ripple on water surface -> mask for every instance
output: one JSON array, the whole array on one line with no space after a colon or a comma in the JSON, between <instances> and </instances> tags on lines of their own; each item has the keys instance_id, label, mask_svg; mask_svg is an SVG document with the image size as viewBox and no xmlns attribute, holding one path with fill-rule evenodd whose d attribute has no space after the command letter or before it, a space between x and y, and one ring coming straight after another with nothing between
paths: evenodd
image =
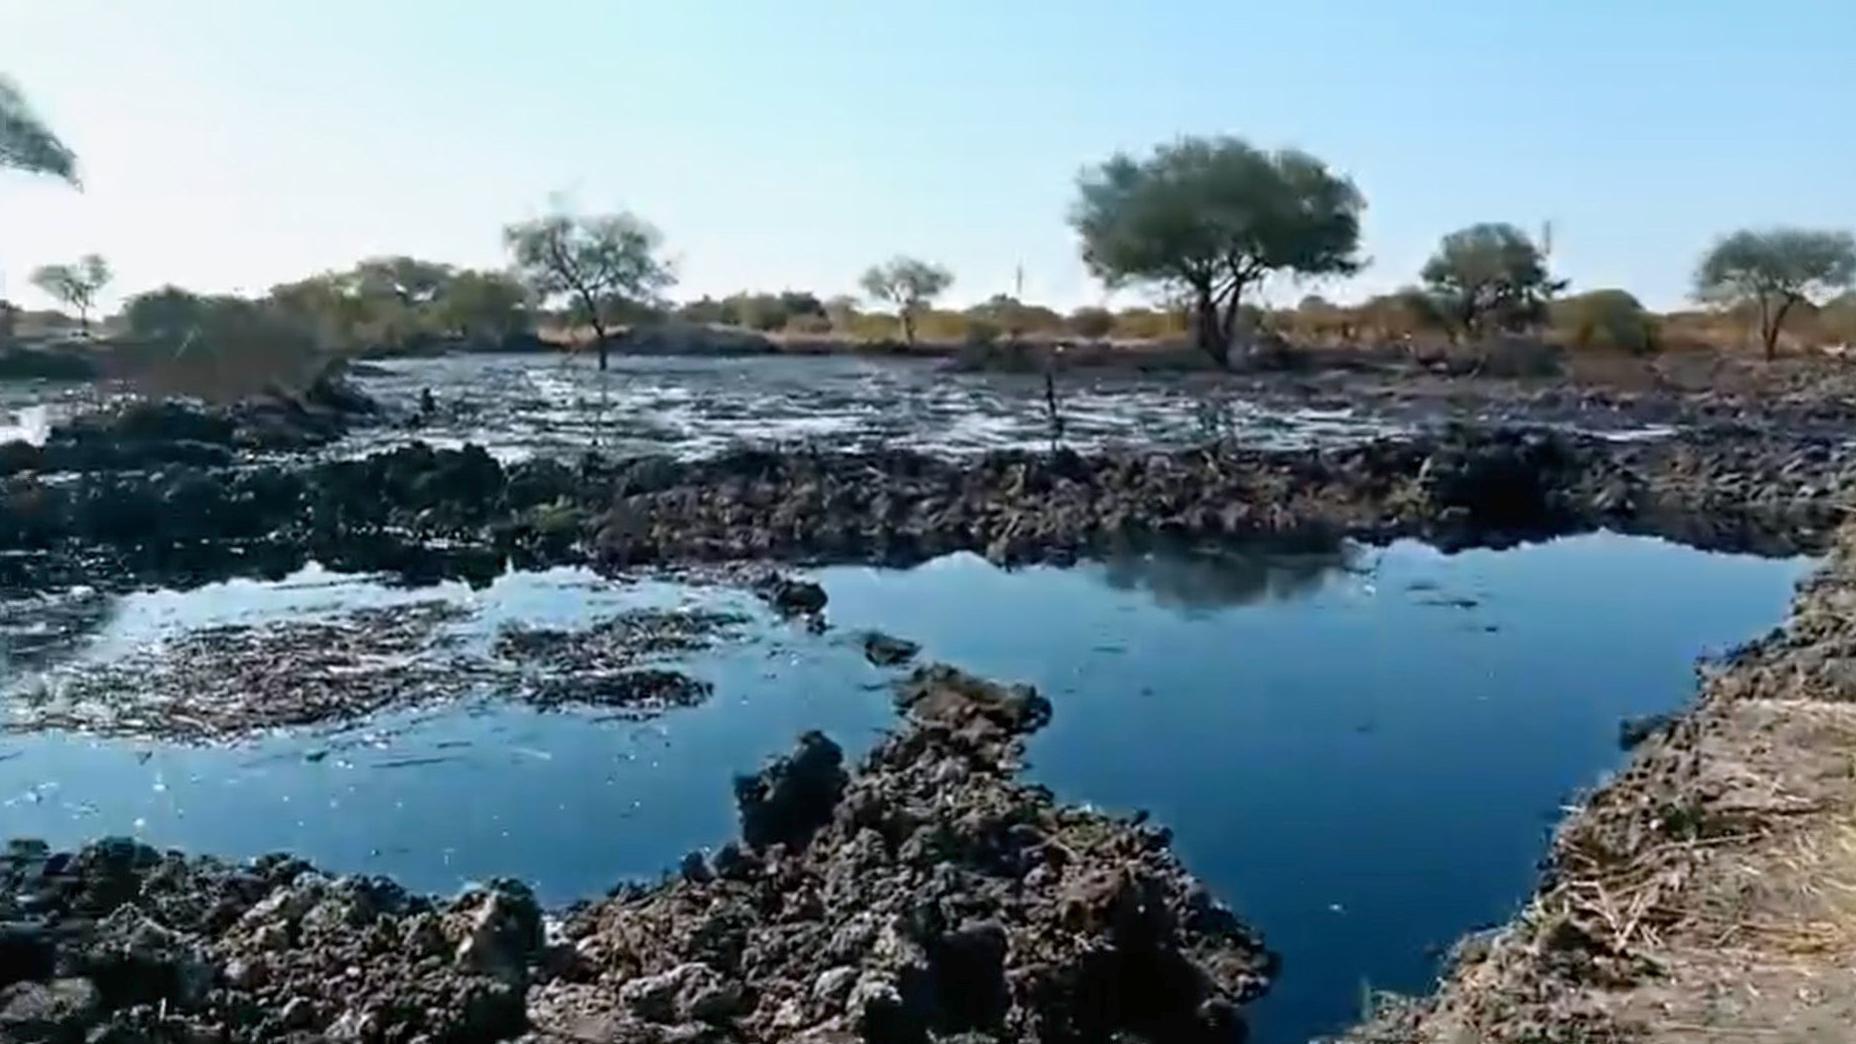
<instances>
[{"instance_id":1,"label":"ripple on water surface","mask_svg":"<svg viewBox=\"0 0 1856 1044\"><path fill-rule=\"evenodd\" d=\"M454 649L487 648L498 626L574 627L642 606L736 613L746 620L730 637L662 660L714 686L709 700L639 721L596 710L542 710L497 692L376 714L339 728L283 729L230 745L203 746L45 731L0 737L0 801L9 831L71 844L110 832L236 857L284 847L335 870L391 874L420 889L449 891L461 881L506 873L530 879L551 902L600 893L620 877L649 876L733 834L730 781L813 726L860 750L891 720L883 673L862 660L859 636L871 627L923 642L923 656L1043 687L1056 704L1053 723L1030 743L1031 775L1067 799L1151 813L1174 830L1181 856L1284 954L1284 974L1257 1014L1257 1040L1286 1044L1348 1021L1364 986L1416 991L1428 984L1434 948L1510 913L1526 893L1560 804L1622 760L1615 741L1620 718L1672 709L1693 691L1693 658L1754 636L1776 622L1807 563L1710 554L1650 540L1600 534L1507 551L1444 555L1414 543L1313 556L1171 555L1005 572L964 554L909 570L821 569L834 629L820 636L774 620L738 590L654 582L615 585L575 571L509 575L482 592L451 584L411 591L311 570L279 583L232 582L183 593L67 596L77 640L44 641L18 612L0 612L16 678L84 659L108 660L196 628L448 600L471 609Z\"/></svg>"}]
</instances>

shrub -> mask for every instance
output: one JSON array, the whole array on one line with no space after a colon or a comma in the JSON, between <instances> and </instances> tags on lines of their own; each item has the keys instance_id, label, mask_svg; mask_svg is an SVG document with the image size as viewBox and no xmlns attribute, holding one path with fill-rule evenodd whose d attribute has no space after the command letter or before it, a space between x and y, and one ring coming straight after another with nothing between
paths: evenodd
<instances>
[{"instance_id":1,"label":"shrub","mask_svg":"<svg viewBox=\"0 0 1856 1044\"><path fill-rule=\"evenodd\" d=\"M1557 335L1576 348L1604 348L1646 355L1655 349L1657 340L1654 320L1631 293L1618 289L1604 289L1577 295L1555 302L1551 309L1552 324Z\"/></svg>"},{"instance_id":2,"label":"shrub","mask_svg":"<svg viewBox=\"0 0 1856 1044\"><path fill-rule=\"evenodd\" d=\"M1099 339L1108 335L1115 327L1115 316L1105 308L1095 307L1083 307L1072 312L1067 321L1068 329L1077 336L1092 339Z\"/></svg>"}]
</instances>

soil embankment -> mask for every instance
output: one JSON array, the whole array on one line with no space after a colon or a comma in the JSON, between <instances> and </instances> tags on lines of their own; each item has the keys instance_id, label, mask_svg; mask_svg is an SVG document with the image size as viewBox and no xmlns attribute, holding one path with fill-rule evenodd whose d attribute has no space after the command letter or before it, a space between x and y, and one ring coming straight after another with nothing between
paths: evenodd
<instances>
[{"instance_id":1,"label":"soil embankment","mask_svg":"<svg viewBox=\"0 0 1856 1044\"><path fill-rule=\"evenodd\" d=\"M1433 1044L1631 1041L1652 1044L1739 1040L1818 1042L1850 1039L1856 1008L1856 711L1856 528L1844 528L1821 571L1802 587L1786 625L1707 672L1695 706L1644 740L1626 771L1585 799L1556 833L1540 888L1511 924L1461 944L1437 994L1420 1002L1388 1001L1385 1012L1349 1037L1351 1044Z\"/></svg>"},{"instance_id":2,"label":"soil embankment","mask_svg":"<svg viewBox=\"0 0 1856 1044\"><path fill-rule=\"evenodd\" d=\"M906 723L850 774L830 739L809 733L792 756L737 784L744 839L707 858L692 854L677 877L654 887L629 887L547 923L527 887L502 880L446 903L419 898L379 878L329 879L299 861L273 856L246 867L163 854L125 840L101 842L71 856L17 841L0 860L0 1039L184 1041L817 1041L1038 1040L1081 1044L1133 1034L1150 1041L1230 1041L1241 1035L1241 1007L1268 988L1275 957L1177 863L1163 830L1056 804L1049 792L1014 779L1023 737L1049 719L1050 705L1029 689L994 686L943 668L924 668L898 690Z\"/></svg>"},{"instance_id":3,"label":"soil embankment","mask_svg":"<svg viewBox=\"0 0 1856 1044\"><path fill-rule=\"evenodd\" d=\"M232 467L185 465L52 476L22 472L0 481L0 581L14 586L196 581L234 573L282 573L313 557L335 569L492 577L510 562L524 566L590 562L613 568L692 561L794 560L908 563L967 549L1007 563L1056 560L1162 541L1263 540L1307 546L1418 537L1449 547L1494 545L1602 528L1670 537L1703 547L1779 554L1822 549L1846 510L1832 492L1849 484L1856 457L1841 441L1704 429L1657 441L1623 442L1541 429L1455 427L1442 432L1329 449L1265 451L1232 448L1052 455L1010 452L957 461L909 452L846 454L744 450L703 461L585 458L576 468L541 459L505 467L479 449L439 450L417 445L356 460Z\"/></svg>"}]
</instances>

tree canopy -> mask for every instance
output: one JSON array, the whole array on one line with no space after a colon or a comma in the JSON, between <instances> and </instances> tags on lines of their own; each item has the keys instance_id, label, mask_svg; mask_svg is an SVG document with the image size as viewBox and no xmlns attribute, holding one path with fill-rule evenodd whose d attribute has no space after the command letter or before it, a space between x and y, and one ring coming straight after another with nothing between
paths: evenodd
<instances>
[{"instance_id":1,"label":"tree canopy","mask_svg":"<svg viewBox=\"0 0 1856 1044\"><path fill-rule=\"evenodd\" d=\"M628 212L594 216L558 214L506 227L503 239L512 254L519 275L540 300L566 299L577 319L593 327L601 370L608 368L608 335L626 306L651 301L675 281L668 264L658 256L662 238L654 227Z\"/></svg>"},{"instance_id":2,"label":"tree canopy","mask_svg":"<svg viewBox=\"0 0 1856 1044\"><path fill-rule=\"evenodd\" d=\"M1544 319L1547 300L1567 285L1550 277L1543 252L1524 232L1509 223L1481 223L1447 234L1421 271L1421 277L1434 300L1437 310L1461 336L1481 335L1491 323L1499 329L1515 329Z\"/></svg>"},{"instance_id":3,"label":"tree canopy","mask_svg":"<svg viewBox=\"0 0 1856 1044\"><path fill-rule=\"evenodd\" d=\"M77 180L75 155L43 122L30 106L16 84L5 76L0 76L0 167L55 176L75 184Z\"/></svg>"},{"instance_id":4,"label":"tree canopy","mask_svg":"<svg viewBox=\"0 0 1856 1044\"><path fill-rule=\"evenodd\" d=\"M1730 307L1748 306L1756 313L1765 356L1772 360L1787 316L1797 306L1856 286L1856 240L1849 232L1776 227L1764 231L1741 230L1721 238L1703 255L1695 273L1695 296L1700 300Z\"/></svg>"},{"instance_id":5,"label":"tree canopy","mask_svg":"<svg viewBox=\"0 0 1856 1044\"><path fill-rule=\"evenodd\" d=\"M1089 269L1111 287L1140 282L1185 294L1190 301L1198 344L1221 364L1227 361L1245 292L1279 270L1305 276L1352 273L1358 269L1359 217L1365 202L1355 186L1310 155L1296 150L1264 151L1236 138L1187 138L1161 146L1143 160L1122 153L1079 176L1079 199L1070 218L1082 241L1082 256Z\"/></svg>"},{"instance_id":6,"label":"tree canopy","mask_svg":"<svg viewBox=\"0 0 1856 1044\"><path fill-rule=\"evenodd\" d=\"M95 303L96 295L113 277L106 260L96 254L88 254L73 264L55 264L42 266L31 273L31 281L43 291L78 311L81 328L87 331L89 314Z\"/></svg>"},{"instance_id":7,"label":"tree canopy","mask_svg":"<svg viewBox=\"0 0 1856 1044\"><path fill-rule=\"evenodd\" d=\"M944 267L906 256L898 256L886 262L869 268L860 279L860 285L869 296L896 306L905 341L911 345L915 340L915 321L917 314L952 284L954 275Z\"/></svg>"}]
</instances>

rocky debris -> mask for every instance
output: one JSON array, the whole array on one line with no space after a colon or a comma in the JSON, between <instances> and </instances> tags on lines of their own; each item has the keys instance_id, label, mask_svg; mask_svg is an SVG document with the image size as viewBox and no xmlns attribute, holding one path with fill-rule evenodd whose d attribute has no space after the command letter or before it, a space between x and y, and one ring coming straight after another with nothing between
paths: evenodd
<instances>
[{"instance_id":1,"label":"rocky debris","mask_svg":"<svg viewBox=\"0 0 1856 1044\"><path fill-rule=\"evenodd\" d=\"M997 687L943 667L919 670L898 691L909 724L870 754L836 797L826 785L795 805L825 819L803 844L776 837L718 851L708 868L652 889L631 889L569 915L561 933L576 955L575 968L532 992L530 1015L537 1029L577 1039L795 1041L1044 1040L1234 1041L1242 1037L1241 1006L1264 992L1275 960L1169 853L1165 832L1057 805L1047 791L1013 781L1010 769L1025 733L1048 719L1049 705L1029 689ZM831 778L837 749L821 736L807 736L797 753L757 777L756 793L791 777L795 763L812 762L821 778ZM744 828L766 806L744 800Z\"/></svg>"},{"instance_id":2,"label":"rocky debris","mask_svg":"<svg viewBox=\"0 0 1856 1044\"><path fill-rule=\"evenodd\" d=\"M646 665L654 657L705 650L746 620L737 614L695 610L630 609L578 631L515 625L505 626L494 641L493 654L518 674L521 697L541 707L573 705L613 708L639 716L703 702L711 693L711 685L675 670Z\"/></svg>"},{"instance_id":3,"label":"rocky debris","mask_svg":"<svg viewBox=\"0 0 1856 1044\"><path fill-rule=\"evenodd\" d=\"M15 687L7 727L16 730L60 729L111 736L152 736L187 742L220 742L272 728L342 723L382 711L488 695L519 700L540 708L593 707L637 718L706 701L712 686L657 660L712 647L745 618L721 612L644 609L622 612L577 631L505 625L486 657L470 646L460 628L475 612L457 601L432 600L356 610L325 617L206 627L142 646L104 662L79 659L53 666L28 687ZM7 614L0 610L0 640Z\"/></svg>"},{"instance_id":4,"label":"rocky debris","mask_svg":"<svg viewBox=\"0 0 1856 1044\"><path fill-rule=\"evenodd\" d=\"M876 631L865 633L863 640L864 655L871 664L881 667L891 667L905 664L914 658L921 648L918 643Z\"/></svg>"},{"instance_id":5,"label":"rocky debris","mask_svg":"<svg viewBox=\"0 0 1856 1044\"><path fill-rule=\"evenodd\" d=\"M1633 750L1644 742L1669 728L1676 718L1672 714L1650 714L1626 718L1619 723L1618 734L1618 741L1620 749L1627 751Z\"/></svg>"},{"instance_id":6,"label":"rocky debris","mask_svg":"<svg viewBox=\"0 0 1856 1044\"><path fill-rule=\"evenodd\" d=\"M329 878L283 855L237 865L164 853L125 839L105 840L73 854L15 841L0 858L0 1040L93 1041L616 1041L1238 1041L1242 1007L1268 988L1275 958L1177 863L1161 830L1057 804L1048 791L1011 778L1018 744L1049 712L1030 690L1001 688L940 668L918 671L899 691L908 722L847 777L836 745L816 733L757 777L742 805L746 845L729 845L655 886L626 886L547 925L528 888L499 880L443 902L410 895L383 878Z\"/></svg>"},{"instance_id":7,"label":"rocky debris","mask_svg":"<svg viewBox=\"0 0 1856 1044\"><path fill-rule=\"evenodd\" d=\"M1216 448L1168 452L1002 453L955 461L903 451L839 454L742 450L704 461L584 459L576 469L544 460L504 467L478 447L442 451L418 444L357 460L240 468L173 464L152 472L97 472L55 481L31 474L0 479L0 550L33 553L0 557L0 581L51 587L108 574L221 574L251 568L250 559L315 558L336 569L408 571L597 563L613 569L642 564L772 560L913 562L953 551L981 551L999 562L1060 561L1159 542L1261 540L1288 546L1330 546L1344 536L1373 541L1416 536L1449 548L1505 544L1601 527L1664 536L1705 547L1785 554L1821 548L1846 511L1830 492L1856 479L1856 452L1839 440L1770 437L1751 430L1706 430L1650 442L1612 441L1545 430L1458 428L1338 448L1275 451ZM777 607L816 619L823 593L805 581L776 575L764 588Z\"/></svg>"},{"instance_id":8,"label":"rocky debris","mask_svg":"<svg viewBox=\"0 0 1856 1044\"><path fill-rule=\"evenodd\" d=\"M28 472L50 473L143 470L173 465L225 467L247 454L300 452L326 445L347 432L354 421L378 414L378 404L338 372L326 372L297 394L277 391L228 405L206 406L173 399L132 399L86 413L54 427L42 447L13 442L0 449L0 475Z\"/></svg>"},{"instance_id":9,"label":"rocky debris","mask_svg":"<svg viewBox=\"0 0 1856 1044\"><path fill-rule=\"evenodd\" d=\"M802 849L818 829L828 822L847 784L841 747L816 730L801 735L795 753L777 760L755 775L738 777L735 782L735 795L740 814L744 841L753 849L763 849L776 843Z\"/></svg>"},{"instance_id":10,"label":"rocky debris","mask_svg":"<svg viewBox=\"0 0 1856 1044\"><path fill-rule=\"evenodd\" d=\"M1541 1041L1626 1041L1667 1044L1703 1039L1842 1040L1856 1022L1856 937L1849 929L1856 865L1849 824L1856 818L1856 780L1848 769L1856 734L1856 525L1842 529L1823 569L1800 589L1785 627L1705 669L1699 701L1678 715L1628 724L1623 739L1634 742L1635 754L1625 770L1584 799L1554 837L1541 884L1515 920L1458 952L1432 997L1386 1000L1374 1016L1343 1038L1350 1044L1530 1044Z\"/></svg>"},{"instance_id":11,"label":"rocky debris","mask_svg":"<svg viewBox=\"0 0 1856 1044\"><path fill-rule=\"evenodd\" d=\"M815 616L822 613L829 599L822 586L813 582L769 571L754 584L755 592L781 616Z\"/></svg>"}]
</instances>

